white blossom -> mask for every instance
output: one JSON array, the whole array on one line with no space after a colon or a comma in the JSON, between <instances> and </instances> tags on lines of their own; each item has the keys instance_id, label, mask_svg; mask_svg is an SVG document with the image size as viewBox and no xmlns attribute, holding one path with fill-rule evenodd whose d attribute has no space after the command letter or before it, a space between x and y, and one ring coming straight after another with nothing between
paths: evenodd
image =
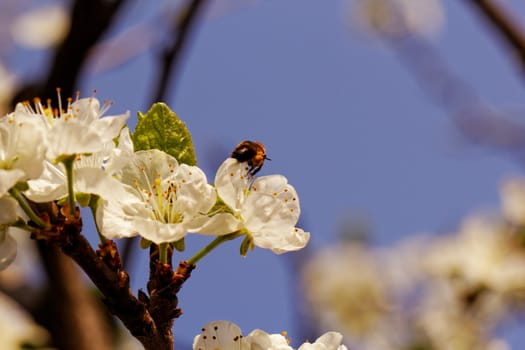
<instances>
[{"instance_id":1,"label":"white blossom","mask_svg":"<svg viewBox=\"0 0 525 350\"><path fill-rule=\"evenodd\" d=\"M74 164L74 173L73 177L75 193L96 194L104 198L122 194L120 182L115 177L120 175L121 168L131 159L133 152L133 145L127 128L123 128L120 133L117 147L112 140L107 142L102 146L100 151L88 154L79 154ZM67 179L65 169L62 163L54 164L46 160L43 174L37 179L28 181L29 189L25 193L29 199L38 202L45 202L59 199L68 195L67 184Z\"/></svg>"},{"instance_id":2,"label":"white blossom","mask_svg":"<svg viewBox=\"0 0 525 350\"><path fill-rule=\"evenodd\" d=\"M193 346L193 350L248 350L249 348L242 335L240 328L236 325L227 321L214 321L207 324L202 328L202 332L194 338Z\"/></svg>"},{"instance_id":3,"label":"white blossom","mask_svg":"<svg viewBox=\"0 0 525 350\"><path fill-rule=\"evenodd\" d=\"M294 187L290 185L285 177L281 175L272 175L260 177L252 181L252 177L248 175L247 163L240 163L232 158L228 158L218 169L215 180L215 185L220 198L232 209L234 221L228 221L228 229L232 231L237 230L245 230L253 239L253 243L259 247L269 249L278 254L303 248L308 242L310 234L295 226L299 218L300 212L299 199Z\"/></svg>"},{"instance_id":4,"label":"white blossom","mask_svg":"<svg viewBox=\"0 0 525 350\"><path fill-rule=\"evenodd\" d=\"M340 333L331 331L324 334L318 338L315 342L310 344L309 342L305 343L298 348L298 350L347 350L346 346L341 344L343 336Z\"/></svg>"},{"instance_id":5,"label":"white blossom","mask_svg":"<svg viewBox=\"0 0 525 350\"><path fill-rule=\"evenodd\" d=\"M129 112L120 115L102 117L109 108L111 104L105 103L101 109L99 100L93 97L78 99L74 102L69 102L65 110L62 110L61 102L55 113L50 106L44 107L38 99L35 103L35 108L33 108L27 103L20 103L16 105L15 113L36 116L45 121L48 131L46 134L48 145L47 159L53 162L60 156L98 152L103 150L104 146L118 136L126 121L129 116Z\"/></svg>"},{"instance_id":6,"label":"white blossom","mask_svg":"<svg viewBox=\"0 0 525 350\"><path fill-rule=\"evenodd\" d=\"M259 329L254 330L244 337L240 328L236 325L228 321L214 321L207 324L202 328L202 332L194 338L193 346L193 350L294 350L289 344L289 340L285 336L285 332L278 334L271 334ZM313 343L307 342L300 346L297 350L347 350L346 346L341 345L342 339L342 334L335 332L327 332L320 337Z\"/></svg>"},{"instance_id":7,"label":"white blossom","mask_svg":"<svg viewBox=\"0 0 525 350\"><path fill-rule=\"evenodd\" d=\"M216 193L213 187L207 183L206 175L199 167L179 164L175 158L156 149L136 152L132 161L122 168L122 181L125 191L118 199L106 200L97 212L97 222L103 234L109 238L131 237L140 234L145 238L157 244L176 241L182 238L189 232L199 232L201 226L211 219L206 215L216 202Z\"/></svg>"},{"instance_id":8,"label":"white blossom","mask_svg":"<svg viewBox=\"0 0 525 350\"><path fill-rule=\"evenodd\" d=\"M42 124L39 120L23 115L18 115L14 112L0 119L0 196L4 194L19 181L24 181L38 177L42 173L44 165L44 158L47 145L44 138L44 128Z\"/></svg>"},{"instance_id":9,"label":"white blossom","mask_svg":"<svg viewBox=\"0 0 525 350\"><path fill-rule=\"evenodd\" d=\"M248 345L248 349L253 350L263 349L268 350L293 350L288 341L283 334L269 334L264 331L259 329L255 329L246 336L245 340Z\"/></svg>"}]
</instances>

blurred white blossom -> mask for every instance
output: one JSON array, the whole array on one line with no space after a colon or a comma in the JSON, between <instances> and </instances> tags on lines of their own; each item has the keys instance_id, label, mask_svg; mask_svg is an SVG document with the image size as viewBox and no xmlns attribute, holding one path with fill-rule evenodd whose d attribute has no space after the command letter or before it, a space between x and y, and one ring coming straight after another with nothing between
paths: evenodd
<instances>
[{"instance_id":1,"label":"blurred white blossom","mask_svg":"<svg viewBox=\"0 0 525 350\"><path fill-rule=\"evenodd\" d=\"M396 312L399 308L395 300L390 297L394 294L393 286L386 270L390 267L381 260L380 255L362 243L346 242L335 247L328 247L314 254L306 263L301 274L308 307L313 314L322 329L337 329L342 331L347 337L350 346L359 344L364 349L384 349L393 348L392 339L401 336L399 319L396 319Z\"/></svg>"},{"instance_id":2,"label":"blurred white blossom","mask_svg":"<svg viewBox=\"0 0 525 350\"><path fill-rule=\"evenodd\" d=\"M32 9L22 13L15 17L10 26L10 30L13 41L18 45L37 49L45 48L59 44L64 38L69 31L70 23L70 19L66 8L61 4L52 4Z\"/></svg>"},{"instance_id":3,"label":"blurred white blossom","mask_svg":"<svg viewBox=\"0 0 525 350\"><path fill-rule=\"evenodd\" d=\"M416 322L433 350L447 350L451 349L464 350L476 349L483 350L505 350L509 349L505 342L499 339L491 339L488 334L490 329L495 326L495 318L482 316L483 311L478 307L480 302L485 304L493 302L499 303L496 296L488 294L478 296L477 305L471 305L463 298L458 298L458 290L451 284L442 281L430 284L417 308Z\"/></svg>"},{"instance_id":4,"label":"blurred white blossom","mask_svg":"<svg viewBox=\"0 0 525 350\"><path fill-rule=\"evenodd\" d=\"M15 74L8 69L4 63L0 61L0 115L3 115L9 111L9 106L11 101L14 96L19 83L18 79Z\"/></svg>"},{"instance_id":5,"label":"blurred white blossom","mask_svg":"<svg viewBox=\"0 0 525 350\"><path fill-rule=\"evenodd\" d=\"M340 329L351 349L384 350L419 348L438 350L468 350L472 349L495 350L504 350L508 348L504 341L493 337L495 331L509 313L521 309L525 295L525 252L518 234L497 217L477 215L467 218L456 234L433 237L416 237L387 248L374 248L358 242L346 242L324 249L308 258L301 272L308 310L312 313L313 319L321 329Z\"/></svg>"},{"instance_id":6,"label":"blurred white blossom","mask_svg":"<svg viewBox=\"0 0 525 350\"><path fill-rule=\"evenodd\" d=\"M513 177L505 180L500 187L500 192L502 211L505 218L515 225L525 225L525 178Z\"/></svg>"},{"instance_id":7,"label":"blurred white blossom","mask_svg":"<svg viewBox=\"0 0 525 350\"><path fill-rule=\"evenodd\" d=\"M23 310L18 304L0 292L0 308L3 312L0 312L0 329L3 329L0 333L0 347L7 350L22 349L22 345L44 346L49 340L49 336L45 329L36 324L28 313Z\"/></svg>"},{"instance_id":8,"label":"blurred white blossom","mask_svg":"<svg viewBox=\"0 0 525 350\"><path fill-rule=\"evenodd\" d=\"M407 34L429 36L433 35L440 31L445 21L444 11L440 0L356 0L352 12L353 18L360 26L373 33L390 37L402 36Z\"/></svg>"},{"instance_id":9,"label":"blurred white blossom","mask_svg":"<svg viewBox=\"0 0 525 350\"><path fill-rule=\"evenodd\" d=\"M449 236L444 236L434 242L432 250L425 260L426 266L431 276L453 280L456 284L460 282L468 287L477 288L486 288L489 292L500 293L508 297L525 297L525 249L520 243L517 237L505 227L503 221L484 215L473 215L466 218L459 229L459 233Z\"/></svg>"}]
</instances>

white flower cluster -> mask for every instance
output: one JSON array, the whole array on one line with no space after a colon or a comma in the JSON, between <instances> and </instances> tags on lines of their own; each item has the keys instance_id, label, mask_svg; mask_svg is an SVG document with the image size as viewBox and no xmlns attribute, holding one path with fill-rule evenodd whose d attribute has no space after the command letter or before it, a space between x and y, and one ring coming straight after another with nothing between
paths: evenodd
<instances>
[{"instance_id":1,"label":"white flower cluster","mask_svg":"<svg viewBox=\"0 0 525 350\"><path fill-rule=\"evenodd\" d=\"M106 199L97 213L97 221L103 235L109 238L129 237L139 235L157 244L179 241L189 232L213 235L222 235L238 232L249 234L253 239L254 245L280 253L300 249L306 246L310 234L296 227L300 211L298 196L294 188L288 184L285 177L278 175L263 176L252 181L247 174L247 165L229 157L218 170L215 179L215 186L209 185L203 171L197 167L178 163L176 159L158 150L137 151L131 160L122 168L121 183L122 192L117 196ZM225 204L228 210L220 212L210 212L219 196Z\"/></svg>"},{"instance_id":2,"label":"white flower cluster","mask_svg":"<svg viewBox=\"0 0 525 350\"><path fill-rule=\"evenodd\" d=\"M245 337L243 336L240 328L236 325L227 321L216 321L206 324L202 329L202 333L195 337L193 345L193 350L293 350L288 341L283 334L269 334L262 330L258 329L252 331ZM321 336L313 343L307 342L301 345L297 350L347 350L346 345L341 345L342 335L336 332L327 332Z\"/></svg>"},{"instance_id":3,"label":"white flower cluster","mask_svg":"<svg viewBox=\"0 0 525 350\"><path fill-rule=\"evenodd\" d=\"M302 274L307 300L317 322L325 329L335 328L342 329L349 347L370 350L420 348L440 350L453 349L464 350L468 349L505 350L510 347L496 333L512 313L523 315L525 295L525 182L522 178L506 180L501 189L502 214L498 215L479 214L468 216L454 234L434 236L413 237L391 248L374 249L363 243L347 242L336 247L329 247L311 257L304 267Z\"/></svg>"},{"instance_id":4,"label":"white flower cluster","mask_svg":"<svg viewBox=\"0 0 525 350\"><path fill-rule=\"evenodd\" d=\"M110 104L101 105L95 97L67 101L67 108L53 109L36 100L33 108L29 103L17 104L15 111L0 119L0 229L0 247L10 242L7 228L20 218L19 202L25 198L35 202L46 202L66 199L86 205L81 199L94 195L100 198L95 209L97 228L104 237L114 239L139 235L156 244L180 241L188 232L218 236L230 234L247 235L251 247L257 246L281 253L303 248L309 240L309 233L296 227L300 212L299 200L295 190L281 174L255 178L248 173L248 163L227 158L216 174L214 187L209 184L203 171L197 167L179 163L174 157L156 149L134 152L129 130L125 126L129 113L103 117ZM71 174L67 170L66 159L73 162Z\"/></svg>"}]
</instances>

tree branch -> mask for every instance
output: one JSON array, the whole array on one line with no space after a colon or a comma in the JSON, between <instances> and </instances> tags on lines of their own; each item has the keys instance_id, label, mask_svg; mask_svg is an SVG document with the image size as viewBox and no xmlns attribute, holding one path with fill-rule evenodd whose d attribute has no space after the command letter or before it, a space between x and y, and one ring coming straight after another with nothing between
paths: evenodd
<instances>
[{"instance_id":1,"label":"tree branch","mask_svg":"<svg viewBox=\"0 0 525 350\"><path fill-rule=\"evenodd\" d=\"M103 300L110 312L117 316L137 339L149 350L173 350L173 337L171 328L174 318L178 317L181 313L177 306L177 293L190 275L194 267L182 261L176 273L169 264L161 264L156 258L152 257L153 270L148 285L149 297L143 292L139 292L139 298L135 297L130 288L130 282L128 274L123 270L121 261L116 244L109 240L99 246L99 250L95 252L81 233L82 223L78 209L75 217L68 216L69 210L67 206L59 207L54 203L36 206L40 216L51 227L46 230L39 230L31 237L45 243L46 248L58 247L78 264L94 283L103 295ZM77 307L73 303L72 308Z\"/></svg>"},{"instance_id":2,"label":"tree branch","mask_svg":"<svg viewBox=\"0 0 525 350\"><path fill-rule=\"evenodd\" d=\"M188 43L192 31L201 9L205 6L206 0L191 0L186 7L179 11L176 17L172 32L173 42L167 45L162 52L160 57L161 65L158 76L158 84L152 102L156 102L165 100L168 94L168 86L170 82L175 80L175 76L181 63L182 55ZM175 88L171 86L172 92Z\"/></svg>"},{"instance_id":3,"label":"tree branch","mask_svg":"<svg viewBox=\"0 0 525 350\"><path fill-rule=\"evenodd\" d=\"M15 97L14 102L33 99L34 97L39 96L43 99L56 97L56 88L60 87L67 95L73 94L76 88L79 75L91 49L102 36L112 23L118 11L127 0L76 0L72 6L70 31L60 46L56 50L49 72L43 83L37 83L22 87Z\"/></svg>"},{"instance_id":4,"label":"tree branch","mask_svg":"<svg viewBox=\"0 0 525 350\"><path fill-rule=\"evenodd\" d=\"M447 63L433 47L420 38L407 36L402 38L387 38L385 42L389 44L410 73L412 73L423 92L427 94L437 106L448 112L459 131L471 142L509 152L521 161L525 160L525 154L523 150L525 146L525 124L514 121L485 103L473 88L450 69Z\"/></svg>"},{"instance_id":5,"label":"tree branch","mask_svg":"<svg viewBox=\"0 0 525 350\"><path fill-rule=\"evenodd\" d=\"M501 36L513 50L516 56L518 57L523 73L525 73L525 35L522 30L505 10L500 7L499 3L489 0L467 0L487 21Z\"/></svg>"}]
</instances>

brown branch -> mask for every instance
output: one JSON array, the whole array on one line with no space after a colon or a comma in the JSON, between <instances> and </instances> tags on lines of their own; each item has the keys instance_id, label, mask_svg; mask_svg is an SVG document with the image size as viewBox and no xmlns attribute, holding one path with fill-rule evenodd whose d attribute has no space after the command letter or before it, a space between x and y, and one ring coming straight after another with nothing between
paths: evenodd
<instances>
[{"instance_id":1,"label":"brown branch","mask_svg":"<svg viewBox=\"0 0 525 350\"><path fill-rule=\"evenodd\" d=\"M66 95L70 95L75 92L79 75L91 49L102 36L112 23L118 11L126 2L126 0L76 0L72 6L71 19L71 29L61 45L57 48L48 74L43 83L37 83L23 87L18 93L13 102L25 100L30 100L38 96L44 99L56 97L56 88L59 86Z\"/></svg>"},{"instance_id":2,"label":"brown branch","mask_svg":"<svg viewBox=\"0 0 525 350\"><path fill-rule=\"evenodd\" d=\"M495 2L490 0L467 0L472 6L478 10L480 14L484 17L501 36L513 50L516 56L518 57L521 68L525 74L525 34L522 30L505 10L499 6L499 2Z\"/></svg>"},{"instance_id":3,"label":"brown branch","mask_svg":"<svg viewBox=\"0 0 525 350\"><path fill-rule=\"evenodd\" d=\"M58 247L78 264L102 293L104 302L111 313L117 316L137 339L144 345L145 349L166 350L173 350L173 337L171 328L174 318L178 317L181 313L177 306L177 294L185 280L189 277L194 267L189 265L185 261L180 263L178 270L174 272L170 265L158 263L158 257L152 259L152 263L155 267L148 283L149 298L144 292L139 292L139 298L135 297L130 288L130 282L128 274L123 270L121 261L116 244L109 240L99 246L99 250L95 252L81 233L82 223L78 209L75 217L68 217L69 209L65 206L61 208L54 203L49 203L45 205L34 205L42 219L49 224L50 229L40 230L33 234L33 238L43 242L49 248ZM75 304L69 307L76 308Z\"/></svg>"},{"instance_id":4,"label":"brown branch","mask_svg":"<svg viewBox=\"0 0 525 350\"><path fill-rule=\"evenodd\" d=\"M176 17L175 23L171 34L173 38L173 43L166 45L160 56L161 65L158 76L158 84L152 102L164 101L169 94L168 88L169 82L175 80L175 76L181 63L182 57L184 50L188 44L191 33L201 9L205 6L206 0L191 0L186 7L180 10ZM175 89L172 83L171 92Z\"/></svg>"}]
</instances>

